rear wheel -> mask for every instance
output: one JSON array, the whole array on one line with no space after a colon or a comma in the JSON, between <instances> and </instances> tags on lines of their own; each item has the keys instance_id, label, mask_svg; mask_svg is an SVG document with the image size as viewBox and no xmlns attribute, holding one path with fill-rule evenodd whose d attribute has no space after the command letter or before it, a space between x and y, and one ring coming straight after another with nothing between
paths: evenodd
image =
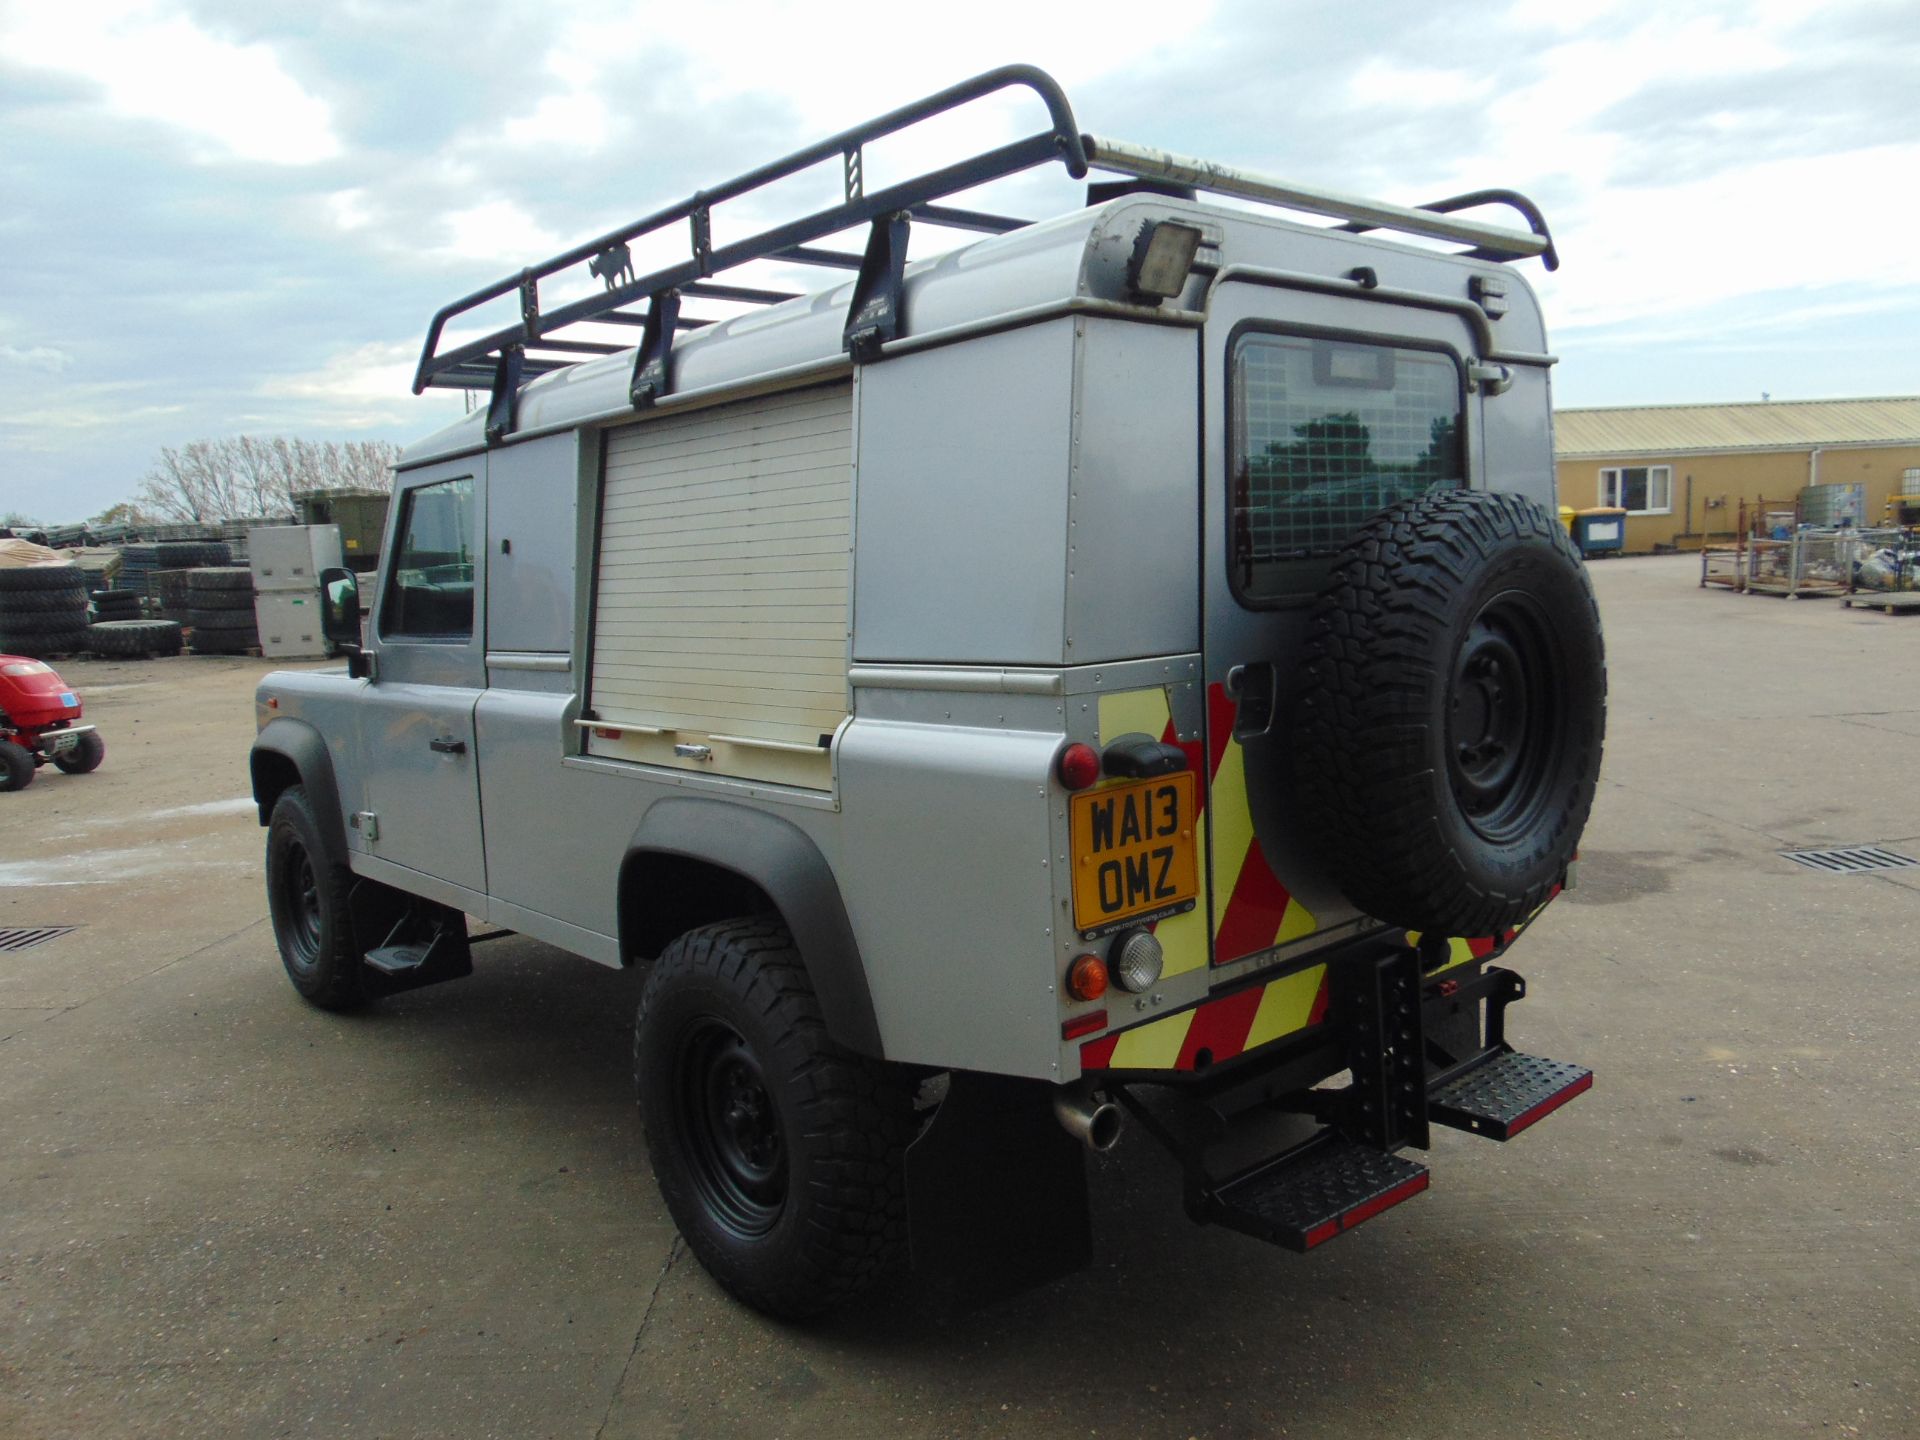
<instances>
[{"instance_id":1,"label":"rear wheel","mask_svg":"<svg viewBox=\"0 0 1920 1440\"><path fill-rule=\"evenodd\" d=\"M304 999L326 1010L348 1010L365 1002L363 958L352 925L347 897L352 877L347 867L332 860L304 787L296 784L280 794L272 812L267 836L266 873L269 907L277 946L291 982Z\"/></svg>"},{"instance_id":2,"label":"rear wheel","mask_svg":"<svg viewBox=\"0 0 1920 1440\"><path fill-rule=\"evenodd\" d=\"M0 740L0 791L15 791L24 789L32 782L36 769L33 755L15 742Z\"/></svg>"},{"instance_id":3,"label":"rear wheel","mask_svg":"<svg viewBox=\"0 0 1920 1440\"><path fill-rule=\"evenodd\" d=\"M636 1087L652 1165L665 1202L688 1245L716 1280L744 1303L789 1319L816 1315L862 1288L877 1276L905 1239L903 1152L913 1132L912 1092L897 1069L844 1051L830 1039L809 979L786 928L775 919L728 921L689 932L672 943L657 961L643 993L635 1034Z\"/></svg>"},{"instance_id":4,"label":"rear wheel","mask_svg":"<svg viewBox=\"0 0 1920 1440\"><path fill-rule=\"evenodd\" d=\"M55 756L52 762L63 772L69 774L89 773L96 769L102 761L106 752L103 740L96 731L88 731L79 736L74 748Z\"/></svg>"}]
</instances>

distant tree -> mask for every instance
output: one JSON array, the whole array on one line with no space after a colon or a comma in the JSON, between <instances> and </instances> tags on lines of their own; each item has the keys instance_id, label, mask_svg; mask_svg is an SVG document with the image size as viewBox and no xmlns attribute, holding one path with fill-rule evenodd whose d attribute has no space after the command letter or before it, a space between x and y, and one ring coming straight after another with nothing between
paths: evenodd
<instances>
[{"instance_id":1,"label":"distant tree","mask_svg":"<svg viewBox=\"0 0 1920 1440\"><path fill-rule=\"evenodd\" d=\"M141 481L135 497L146 521L216 523L230 519L291 513L295 496L311 490L345 488L389 491L399 447L385 441L317 442L294 438L241 436L191 442L177 449L164 447L155 466Z\"/></svg>"},{"instance_id":2,"label":"distant tree","mask_svg":"<svg viewBox=\"0 0 1920 1440\"><path fill-rule=\"evenodd\" d=\"M86 523L95 528L116 525L136 527L149 522L149 518L133 502L123 502L108 508Z\"/></svg>"},{"instance_id":3,"label":"distant tree","mask_svg":"<svg viewBox=\"0 0 1920 1440\"><path fill-rule=\"evenodd\" d=\"M37 527L37 522L30 517L19 511L7 511L4 515L0 515L0 526L16 529L28 529Z\"/></svg>"}]
</instances>

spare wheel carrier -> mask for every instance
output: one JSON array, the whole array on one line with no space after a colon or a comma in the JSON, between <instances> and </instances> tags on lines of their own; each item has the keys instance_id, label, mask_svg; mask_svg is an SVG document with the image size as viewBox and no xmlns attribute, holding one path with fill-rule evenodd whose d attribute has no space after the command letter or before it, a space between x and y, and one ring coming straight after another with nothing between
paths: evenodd
<instances>
[{"instance_id":1,"label":"spare wheel carrier","mask_svg":"<svg viewBox=\"0 0 1920 1440\"><path fill-rule=\"evenodd\" d=\"M1606 678L1598 612L1584 567L1565 529L1538 504L1520 495L1459 490L1435 493L1388 507L1360 529L1340 554L1313 606L1295 729L1296 792L1328 875L1358 909L1393 924L1444 936L1489 936L1518 923L1544 903L1571 863L1592 803L1604 733Z\"/></svg>"}]
</instances>

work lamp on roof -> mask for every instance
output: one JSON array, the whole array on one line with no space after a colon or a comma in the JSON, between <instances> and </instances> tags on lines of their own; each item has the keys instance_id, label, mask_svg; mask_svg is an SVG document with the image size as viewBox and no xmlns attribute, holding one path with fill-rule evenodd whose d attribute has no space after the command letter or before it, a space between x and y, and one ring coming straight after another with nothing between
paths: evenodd
<instances>
[{"instance_id":1,"label":"work lamp on roof","mask_svg":"<svg viewBox=\"0 0 1920 1440\"><path fill-rule=\"evenodd\" d=\"M1136 242L1127 273L1129 287L1137 298L1154 302L1179 296L1184 289L1202 239L1201 231L1195 226L1169 221L1159 221L1144 226Z\"/></svg>"}]
</instances>

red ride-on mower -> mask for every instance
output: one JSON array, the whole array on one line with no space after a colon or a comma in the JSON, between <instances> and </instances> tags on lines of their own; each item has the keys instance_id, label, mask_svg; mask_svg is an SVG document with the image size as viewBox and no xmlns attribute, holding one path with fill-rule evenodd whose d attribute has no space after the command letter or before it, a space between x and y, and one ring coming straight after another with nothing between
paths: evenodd
<instances>
[{"instance_id":1,"label":"red ride-on mower","mask_svg":"<svg viewBox=\"0 0 1920 1440\"><path fill-rule=\"evenodd\" d=\"M50 761L65 773L74 774L93 771L105 756L105 745L92 725L79 723L83 711L78 697L46 663L30 658L0 653L0 791L20 790L30 784L38 767Z\"/></svg>"}]
</instances>

